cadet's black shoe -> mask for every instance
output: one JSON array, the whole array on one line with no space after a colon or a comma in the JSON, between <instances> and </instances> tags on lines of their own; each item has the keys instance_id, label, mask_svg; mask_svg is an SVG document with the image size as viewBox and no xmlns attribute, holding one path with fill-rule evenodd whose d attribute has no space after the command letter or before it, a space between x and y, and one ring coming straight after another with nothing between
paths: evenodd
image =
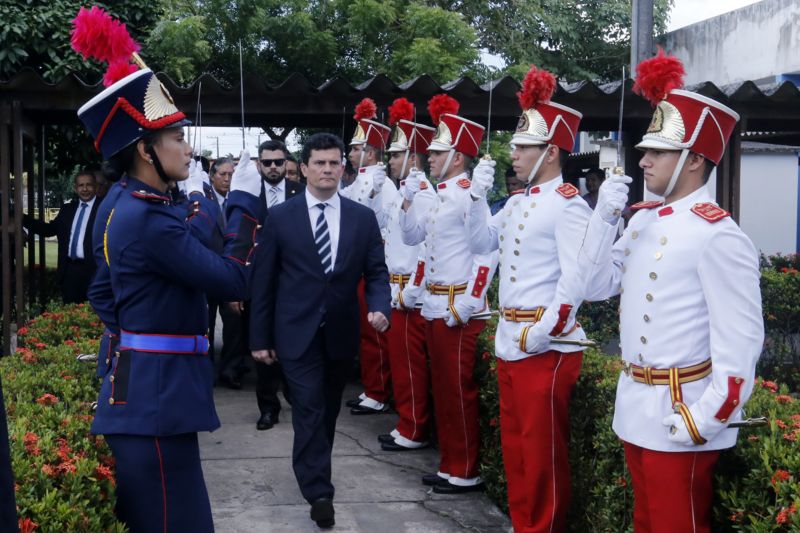
<instances>
[{"instance_id":1,"label":"cadet's black shoe","mask_svg":"<svg viewBox=\"0 0 800 533\"><path fill-rule=\"evenodd\" d=\"M424 449L428 447L427 443L421 446L413 448L401 445L393 441L389 443L381 443L382 450L387 451L409 451L420 450Z\"/></svg>"},{"instance_id":2,"label":"cadet's black shoe","mask_svg":"<svg viewBox=\"0 0 800 533\"><path fill-rule=\"evenodd\" d=\"M352 408L351 407L350 413L353 415L365 415L387 413L390 408L388 404L383 404L382 408L376 409L370 407L364 406L359 404Z\"/></svg>"},{"instance_id":3,"label":"cadet's black shoe","mask_svg":"<svg viewBox=\"0 0 800 533\"><path fill-rule=\"evenodd\" d=\"M356 397L345 402L346 407L351 408L353 408L359 405L361 401L361 397Z\"/></svg>"},{"instance_id":4,"label":"cadet's black shoe","mask_svg":"<svg viewBox=\"0 0 800 533\"><path fill-rule=\"evenodd\" d=\"M257 430L267 430L272 428L278 421L278 415L270 412L267 412L262 414L257 423Z\"/></svg>"},{"instance_id":5,"label":"cadet's black shoe","mask_svg":"<svg viewBox=\"0 0 800 533\"><path fill-rule=\"evenodd\" d=\"M327 498L321 498L312 502L310 513L311 520L314 520L319 528L323 529L332 528L335 524L334 515L335 513L332 500Z\"/></svg>"},{"instance_id":6,"label":"cadet's black shoe","mask_svg":"<svg viewBox=\"0 0 800 533\"><path fill-rule=\"evenodd\" d=\"M381 434L377 436L377 439L379 443L383 444L387 444L394 443L395 441L394 437L390 434L386 433L388 434Z\"/></svg>"},{"instance_id":7,"label":"cadet's black shoe","mask_svg":"<svg viewBox=\"0 0 800 533\"><path fill-rule=\"evenodd\" d=\"M422 483L427 486L432 486L436 487L442 485L449 485L448 480L443 478L435 473L433 474L426 474L422 476Z\"/></svg>"},{"instance_id":8,"label":"cadet's black shoe","mask_svg":"<svg viewBox=\"0 0 800 533\"><path fill-rule=\"evenodd\" d=\"M237 390L242 390L243 386L240 378L234 376L222 375L219 379L219 384L224 386L230 389Z\"/></svg>"},{"instance_id":9,"label":"cadet's black shoe","mask_svg":"<svg viewBox=\"0 0 800 533\"><path fill-rule=\"evenodd\" d=\"M447 482L442 485L436 485L433 487L433 491L438 494L459 494L463 493L485 491L485 486L484 481L474 485L463 486L452 484Z\"/></svg>"}]
</instances>

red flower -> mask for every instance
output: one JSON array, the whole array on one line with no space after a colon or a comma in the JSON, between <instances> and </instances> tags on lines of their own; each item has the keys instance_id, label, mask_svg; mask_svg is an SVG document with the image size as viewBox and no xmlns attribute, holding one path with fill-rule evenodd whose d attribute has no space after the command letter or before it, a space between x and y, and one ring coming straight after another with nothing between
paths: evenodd
<instances>
[{"instance_id":1,"label":"red flower","mask_svg":"<svg viewBox=\"0 0 800 533\"><path fill-rule=\"evenodd\" d=\"M771 381L764 380L761 385L762 385L762 387L767 389L771 391L772 392L777 392L779 387L778 386L775 382Z\"/></svg>"},{"instance_id":2,"label":"red flower","mask_svg":"<svg viewBox=\"0 0 800 533\"><path fill-rule=\"evenodd\" d=\"M64 462L57 466L58 471L62 472L63 473L75 473L77 469L75 465L71 462Z\"/></svg>"},{"instance_id":3,"label":"red flower","mask_svg":"<svg viewBox=\"0 0 800 533\"><path fill-rule=\"evenodd\" d=\"M775 422L778 427L782 429L786 429L787 428L787 424L780 419L776 419Z\"/></svg>"},{"instance_id":4,"label":"red flower","mask_svg":"<svg viewBox=\"0 0 800 533\"><path fill-rule=\"evenodd\" d=\"M623 476L619 476L617 479L617 480L616 484L621 487L627 487L628 483L626 478Z\"/></svg>"},{"instance_id":5,"label":"red flower","mask_svg":"<svg viewBox=\"0 0 800 533\"><path fill-rule=\"evenodd\" d=\"M35 342L34 347L41 350L42 349L44 349L48 346L44 343L40 343L36 343Z\"/></svg>"},{"instance_id":6,"label":"red flower","mask_svg":"<svg viewBox=\"0 0 800 533\"><path fill-rule=\"evenodd\" d=\"M42 405L53 405L59 401L57 397L51 394L47 393L37 399L36 402Z\"/></svg>"},{"instance_id":7,"label":"red flower","mask_svg":"<svg viewBox=\"0 0 800 533\"><path fill-rule=\"evenodd\" d=\"M785 524L790 521L790 516L789 509L783 507L776 517L776 523L779 524Z\"/></svg>"},{"instance_id":8,"label":"red flower","mask_svg":"<svg viewBox=\"0 0 800 533\"><path fill-rule=\"evenodd\" d=\"M786 433L783 435L783 439L795 442L797 441L797 437L796 433Z\"/></svg>"},{"instance_id":9,"label":"red flower","mask_svg":"<svg viewBox=\"0 0 800 533\"><path fill-rule=\"evenodd\" d=\"M115 485L115 479L113 471L109 467L102 465L98 465L95 469L95 475L97 476L98 480L102 480L107 479L111 481L112 485Z\"/></svg>"},{"instance_id":10,"label":"red flower","mask_svg":"<svg viewBox=\"0 0 800 533\"><path fill-rule=\"evenodd\" d=\"M777 469L771 478L771 482L774 487L780 482L786 481L790 479L791 475L787 470Z\"/></svg>"},{"instance_id":11,"label":"red flower","mask_svg":"<svg viewBox=\"0 0 800 533\"><path fill-rule=\"evenodd\" d=\"M487 361L491 359L491 353L487 351L486 351L482 353L482 360Z\"/></svg>"},{"instance_id":12,"label":"red flower","mask_svg":"<svg viewBox=\"0 0 800 533\"><path fill-rule=\"evenodd\" d=\"M35 433L27 432L24 437L23 440L24 447L27 453L37 456L41 454L41 452L38 446L38 437Z\"/></svg>"},{"instance_id":13,"label":"red flower","mask_svg":"<svg viewBox=\"0 0 800 533\"><path fill-rule=\"evenodd\" d=\"M760 440L758 436L754 435L751 435L747 437L748 441L753 442Z\"/></svg>"},{"instance_id":14,"label":"red flower","mask_svg":"<svg viewBox=\"0 0 800 533\"><path fill-rule=\"evenodd\" d=\"M493 341L495 340L496 336L494 335L489 335L488 338L488 340Z\"/></svg>"},{"instance_id":15,"label":"red flower","mask_svg":"<svg viewBox=\"0 0 800 533\"><path fill-rule=\"evenodd\" d=\"M68 339L69 340L65 340L64 343L65 345L69 345L70 346L75 345L75 341Z\"/></svg>"},{"instance_id":16,"label":"red flower","mask_svg":"<svg viewBox=\"0 0 800 533\"><path fill-rule=\"evenodd\" d=\"M782 394L775 397L775 400L780 403L791 403L795 400L792 397L786 394Z\"/></svg>"},{"instance_id":17,"label":"red flower","mask_svg":"<svg viewBox=\"0 0 800 533\"><path fill-rule=\"evenodd\" d=\"M23 327L18 329L18 335L27 335L28 333L28 329L27 327Z\"/></svg>"},{"instance_id":18,"label":"red flower","mask_svg":"<svg viewBox=\"0 0 800 533\"><path fill-rule=\"evenodd\" d=\"M26 517L27 518L20 518L18 521L18 526L21 533L31 533L38 528L38 524L31 519Z\"/></svg>"},{"instance_id":19,"label":"red flower","mask_svg":"<svg viewBox=\"0 0 800 533\"><path fill-rule=\"evenodd\" d=\"M743 517L743 512L739 511L730 515L730 520L733 522L740 522Z\"/></svg>"},{"instance_id":20,"label":"red flower","mask_svg":"<svg viewBox=\"0 0 800 533\"><path fill-rule=\"evenodd\" d=\"M49 464L44 464L41 469L42 473L50 477L54 477L57 475L57 471Z\"/></svg>"}]
</instances>

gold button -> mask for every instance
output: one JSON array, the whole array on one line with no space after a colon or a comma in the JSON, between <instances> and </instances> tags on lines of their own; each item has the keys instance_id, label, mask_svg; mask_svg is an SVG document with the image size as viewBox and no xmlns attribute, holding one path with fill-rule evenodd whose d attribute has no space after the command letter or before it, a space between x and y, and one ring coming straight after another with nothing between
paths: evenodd
<instances>
[{"instance_id":1,"label":"gold button","mask_svg":"<svg viewBox=\"0 0 800 533\"><path fill-rule=\"evenodd\" d=\"M432 267L431 270L431 272L435 272L435 268Z\"/></svg>"},{"instance_id":2,"label":"gold button","mask_svg":"<svg viewBox=\"0 0 800 533\"><path fill-rule=\"evenodd\" d=\"M109 398L109 403L110 405L114 405L115 401L114 398Z\"/></svg>"},{"instance_id":3,"label":"gold button","mask_svg":"<svg viewBox=\"0 0 800 533\"><path fill-rule=\"evenodd\" d=\"M512 282L516 282L516 279L513 275L511 278L510 276L510 281Z\"/></svg>"},{"instance_id":4,"label":"gold button","mask_svg":"<svg viewBox=\"0 0 800 533\"><path fill-rule=\"evenodd\" d=\"M504 236L502 235L499 237L500 241L504 241Z\"/></svg>"},{"instance_id":5,"label":"gold button","mask_svg":"<svg viewBox=\"0 0 800 533\"><path fill-rule=\"evenodd\" d=\"M644 359L641 353L639 353L637 357L638 357L639 362L644 362Z\"/></svg>"},{"instance_id":6,"label":"gold button","mask_svg":"<svg viewBox=\"0 0 800 533\"><path fill-rule=\"evenodd\" d=\"M519 238L515 238L515 242L518 244L522 243L521 242Z\"/></svg>"},{"instance_id":7,"label":"gold button","mask_svg":"<svg viewBox=\"0 0 800 533\"><path fill-rule=\"evenodd\" d=\"M720 420L721 423L725 423L727 422L727 418L724 418Z\"/></svg>"},{"instance_id":8,"label":"gold button","mask_svg":"<svg viewBox=\"0 0 800 533\"><path fill-rule=\"evenodd\" d=\"M660 244L662 245L666 245L668 241L667 237L666 236L662 236L660 239Z\"/></svg>"},{"instance_id":9,"label":"gold button","mask_svg":"<svg viewBox=\"0 0 800 533\"><path fill-rule=\"evenodd\" d=\"M640 339L643 344L646 344L647 342L647 341L646 337L642 336Z\"/></svg>"},{"instance_id":10,"label":"gold button","mask_svg":"<svg viewBox=\"0 0 800 533\"><path fill-rule=\"evenodd\" d=\"M656 280L658 276L657 275L655 272L651 272L649 275L650 279L652 280Z\"/></svg>"},{"instance_id":11,"label":"gold button","mask_svg":"<svg viewBox=\"0 0 800 533\"><path fill-rule=\"evenodd\" d=\"M631 235L632 240L633 239L637 239L639 234L638 231L633 231Z\"/></svg>"},{"instance_id":12,"label":"gold button","mask_svg":"<svg viewBox=\"0 0 800 533\"><path fill-rule=\"evenodd\" d=\"M739 401L736 399L735 398L732 402L732 404L735 405L733 406L738 405Z\"/></svg>"},{"instance_id":13,"label":"gold button","mask_svg":"<svg viewBox=\"0 0 800 533\"><path fill-rule=\"evenodd\" d=\"M519 256L520 254L521 253L517 250L513 250L515 251L513 252L515 256Z\"/></svg>"},{"instance_id":14,"label":"gold button","mask_svg":"<svg viewBox=\"0 0 800 533\"><path fill-rule=\"evenodd\" d=\"M735 378L735 383L737 384L741 384L742 382L742 378L737 378L739 377Z\"/></svg>"},{"instance_id":15,"label":"gold button","mask_svg":"<svg viewBox=\"0 0 800 533\"><path fill-rule=\"evenodd\" d=\"M499 250L500 255L501 254L503 253L503 249L501 247Z\"/></svg>"},{"instance_id":16,"label":"gold button","mask_svg":"<svg viewBox=\"0 0 800 533\"><path fill-rule=\"evenodd\" d=\"M647 301L653 302L653 295L649 293L647 293L646 296Z\"/></svg>"},{"instance_id":17,"label":"gold button","mask_svg":"<svg viewBox=\"0 0 800 533\"><path fill-rule=\"evenodd\" d=\"M435 257L433 256L431 256L430 259L431 261L435 261Z\"/></svg>"},{"instance_id":18,"label":"gold button","mask_svg":"<svg viewBox=\"0 0 800 533\"><path fill-rule=\"evenodd\" d=\"M524 212L523 216L526 218L529 217L529 212L525 211L527 212Z\"/></svg>"},{"instance_id":19,"label":"gold button","mask_svg":"<svg viewBox=\"0 0 800 533\"><path fill-rule=\"evenodd\" d=\"M650 318L649 315L645 314L643 317L644 321L648 323L650 322Z\"/></svg>"},{"instance_id":20,"label":"gold button","mask_svg":"<svg viewBox=\"0 0 800 533\"><path fill-rule=\"evenodd\" d=\"M114 382L115 381L115 377L116 376L112 375L108 377L110 382Z\"/></svg>"},{"instance_id":21,"label":"gold button","mask_svg":"<svg viewBox=\"0 0 800 533\"><path fill-rule=\"evenodd\" d=\"M524 229L524 225L523 224L519 224L518 227L519 230L523 230Z\"/></svg>"},{"instance_id":22,"label":"gold button","mask_svg":"<svg viewBox=\"0 0 800 533\"><path fill-rule=\"evenodd\" d=\"M629 249L625 249L625 253L624 251L625 256L629 256L631 252L631 250Z\"/></svg>"},{"instance_id":23,"label":"gold button","mask_svg":"<svg viewBox=\"0 0 800 533\"><path fill-rule=\"evenodd\" d=\"M510 267L512 270L516 270L516 267L514 265L510 265Z\"/></svg>"},{"instance_id":24,"label":"gold button","mask_svg":"<svg viewBox=\"0 0 800 533\"><path fill-rule=\"evenodd\" d=\"M660 260L663 256L662 252L656 252L655 254L655 258L656 260Z\"/></svg>"},{"instance_id":25,"label":"gold button","mask_svg":"<svg viewBox=\"0 0 800 533\"><path fill-rule=\"evenodd\" d=\"M535 208L537 204L535 203L537 202L532 202L531 204L531 208Z\"/></svg>"}]
</instances>

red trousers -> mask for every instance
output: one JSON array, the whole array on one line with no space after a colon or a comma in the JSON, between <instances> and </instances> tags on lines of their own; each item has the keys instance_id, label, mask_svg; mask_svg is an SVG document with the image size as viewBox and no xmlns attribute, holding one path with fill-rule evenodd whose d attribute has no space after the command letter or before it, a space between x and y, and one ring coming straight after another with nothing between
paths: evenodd
<instances>
[{"instance_id":1,"label":"red trousers","mask_svg":"<svg viewBox=\"0 0 800 533\"><path fill-rule=\"evenodd\" d=\"M571 484L568 451L569 435L569 402L582 366L582 352L566 353L549 351L524 359L510 362L498 360L497 370L500 398L500 415L501 441L508 488L508 500L514 533L564 531L571 493Z\"/></svg>"},{"instance_id":2,"label":"red trousers","mask_svg":"<svg viewBox=\"0 0 800 533\"><path fill-rule=\"evenodd\" d=\"M369 323L367 319L368 310L365 297L364 281L362 280L358 287L358 294L361 320L360 329L361 340L360 345L360 359L361 379L366 396L378 402L385 403L391 398L391 386L387 334L377 332Z\"/></svg>"},{"instance_id":3,"label":"red trousers","mask_svg":"<svg viewBox=\"0 0 800 533\"><path fill-rule=\"evenodd\" d=\"M713 470L719 457L720 451L682 452L664 452L650 450L625 442L624 446L627 465L631 474L634 493L634 532L639 533L710 532Z\"/></svg>"},{"instance_id":4,"label":"red trousers","mask_svg":"<svg viewBox=\"0 0 800 533\"><path fill-rule=\"evenodd\" d=\"M442 318L427 322L426 338L430 357L434 405L441 458L439 472L466 479L478 477L479 428L478 423L478 387L474 378L477 338L486 325L484 320L470 320L465 326L449 328Z\"/></svg>"},{"instance_id":5,"label":"red trousers","mask_svg":"<svg viewBox=\"0 0 800 533\"><path fill-rule=\"evenodd\" d=\"M396 429L404 438L417 442L426 441L428 434L429 406L429 372L425 341L427 322L421 315L419 308L408 311L393 310L391 319L392 327L387 334L389 350L389 356L396 410L400 416Z\"/></svg>"}]
</instances>

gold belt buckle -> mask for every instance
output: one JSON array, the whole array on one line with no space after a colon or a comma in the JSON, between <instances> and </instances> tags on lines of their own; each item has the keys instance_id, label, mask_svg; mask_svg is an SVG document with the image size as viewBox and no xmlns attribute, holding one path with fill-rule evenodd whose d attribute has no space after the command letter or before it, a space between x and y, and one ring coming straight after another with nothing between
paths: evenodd
<instances>
[{"instance_id":1,"label":"gold belt buckle","mask_svg":"<svg viewBox=\"0 0 800 533\"><path fill-rule=\"evenodd\" d=\"M623 372L624 372L626 376L630 377L632 375L631 366L633 364L627 361L623 361Z\"/></svg>"}]
</instances>

